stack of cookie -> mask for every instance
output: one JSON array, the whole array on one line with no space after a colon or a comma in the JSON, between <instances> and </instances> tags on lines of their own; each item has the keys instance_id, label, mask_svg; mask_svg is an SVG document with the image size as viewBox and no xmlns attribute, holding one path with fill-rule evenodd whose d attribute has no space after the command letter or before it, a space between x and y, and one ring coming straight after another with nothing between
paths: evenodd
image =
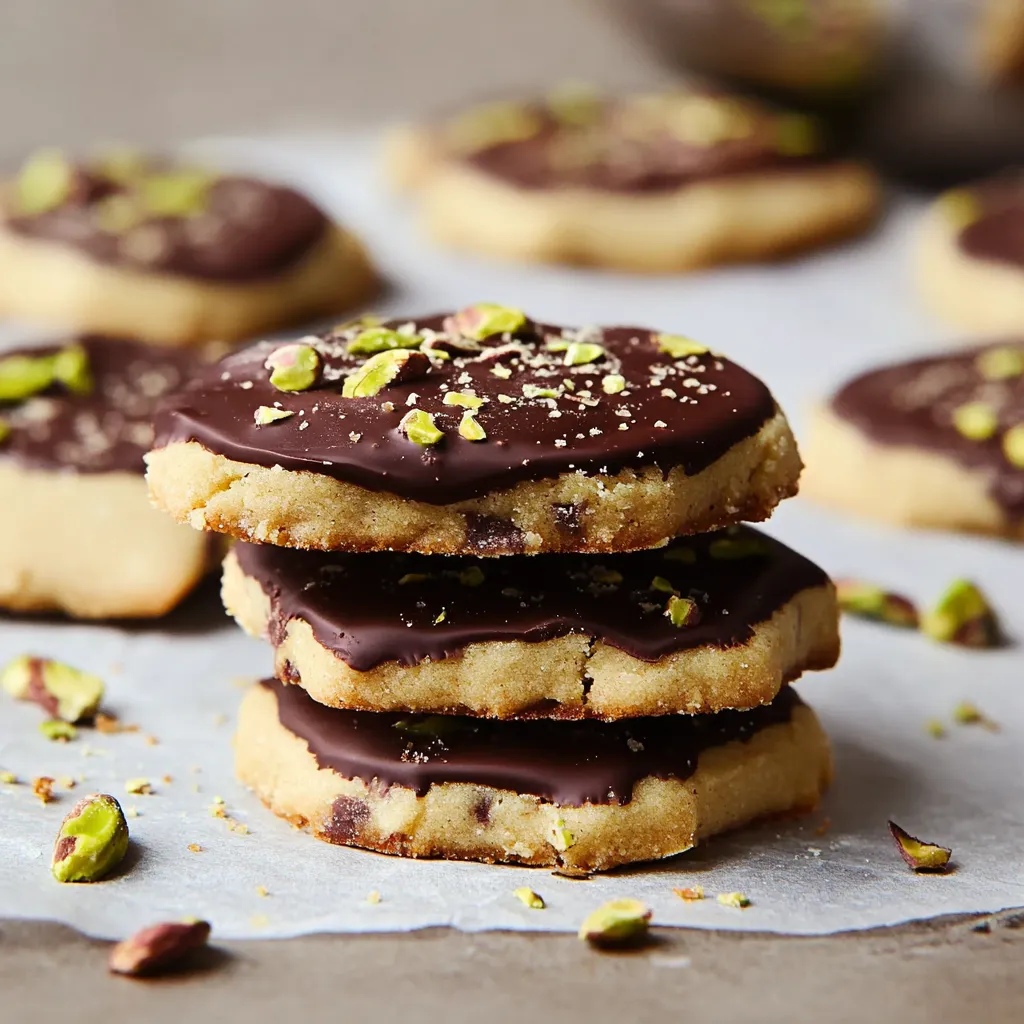
<instances>
[{"instance_id":1,"label":"stack of cookie","mask_svg":"<svg viewBox=\"0 0 1024 1024\"><path fill-rule=\"evenodd\" d=\"M157 446L147 457L152 498L178 520L240 538L224 565L224 602L246 630L271 640L277 677L256 686L243 700L236 746L238 774L276 812L327 840L399 854L557 865L568 871L592 871L679 853L703 837L756 818L815 805L831 769L827 741L813 714L785 684L808 669L830 668L839 653L834 589L821 569L740 521L766 519L780 499L795 493L801 463L787 423L767 388L742 368L686 338L630 328L565 329L532 321L517 309L480 303L449 316L383 323L362 321L287 345L262 343L230 355L166 404L157 421Z\"/></svg>"}]
</instances>

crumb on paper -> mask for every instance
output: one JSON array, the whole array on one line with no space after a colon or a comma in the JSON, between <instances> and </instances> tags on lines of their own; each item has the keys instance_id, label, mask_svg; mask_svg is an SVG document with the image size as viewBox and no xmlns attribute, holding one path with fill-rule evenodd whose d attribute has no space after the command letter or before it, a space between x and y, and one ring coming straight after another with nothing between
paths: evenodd
<instances>
[{"instance_id":1,"label":"crumb on paper","mask_svg":"<svg viewBox=\"0 0 1024 1024\"><path fill-rule=\"evenodd\" d=\"M187 848L190 852L195 853L200 853L204 852L204 848L200 844L196 843L190 843Z\"/></svg>"},{"instance_id":2,"label":"crumb on paper","mask_svg":"<svg viewBox=\"0 0 1024 1024\"><path fill-rule=\"evenodd\" d=\"M697 886L682 888L673 888L673 893L681 899L687 902L693 902L703 900L705 897L703 886Z\"/></svg>"},{"instance_id":3,"label":"crumb on paper","mask_svg":"<svg viewBox=\"0 0 1024 1024\"><path fill-rule=\"evenodd\" d=\"M1000 728L999 724L985 715L976 705L966 701L958 704L954 709L952 715L954 722L960 725L978 725L992 732L997 732Z\"/></svg>"},{"instance_id":4,"label":"crumb on paper","mask_svg":"<svg viewBox=\"0 0 1024 1024\"><path fill-rule=\"evenodd\" d=\"M377 890L371 890L366 897L366 902L372 904L379 904L382 899L381 893Z\"/></svg>"},{"instance_id":5,"label":"crumb on paper","mask_svg":"<svg viewBox=\"0 0 1024 1024\"><path fill-rule=\"evenodd\" d=\"M95 715L94 725L98 732L106 734L134 733L139 731L139 726L135 724L124 724L115 714L100 712Z\"/></svg>"},{"instance_id":6,"label":"crumb on paper","mask_svg":"<svg viewBox=\"0 0 1024 1024\"><path fill-rule=\"evenodd\" d=\"M41 776L33 779L32 784L33 793L44 805L54 801L58 798L53 795L54 778L45 776Z\"/></svg>"},{"instance_id":7,"label":"crumb on paper","mask_svg":"<svg viewBox=\"0 0 1024 1024\"><path fill-rule=\"evenodd\" d=\"M0 771L0 784L9 785L17 784L18 780L16 774L10 771Z\"/></svg>"},{"instance_id":8,"label":"crumb on paper","mask_svg":"<svg viewBox=\"0 0 1024 1024\"><path fill-rule=\"evenodd\" d=\"M263 885L256 885L256 892L259 897L264 898L268 897L270 894L268 889Z\"/></svg>"},{"instance_id":9,"label":"crumb on paper","mask_svg":"<svg viewBox=\"0 0 1024 1024\"><path fill-rule=\"evenodd\" d=\"M158 738L153 735L146 735L145 740L146 744L150 746L155 746L160 744Z\"/></svg>"},{"instance_id":10,"label":"crumb on paper","mask_svg":"<svg viewBox=\"0 0 1024 1024\"><path fill-rule=\"evenodd\" d=\"M744 893L739 892L718 893L717 902L722 906L740 909L744 909L751 906L752 902Z\"/></svg>"},{"instance_id":11,"label":"crumb on paper","mask_svg":"<svg viewBox=\"0 0 1024 1024\"><path fill-rule=\"evenodd\" d=\"M270 923L269 917L264 914L255 914L250 917L250 924L252 928L260 929L268 927Z\"/></svg>"},{"instance_id":12,"label":"crumb on paper","mask_svg":"<svg viewBox=\"0 0 1024 1024\"><path fill-rule=\"evenodd\" d=\"M124 813L127 818L136 818L140 816L138 809L132 806L124 808Z\"/></svg>"},{"instance_id":13,"label":"crumb on paper","mask_svg":"<svg viewBox=\"0 0 1024 1024\"><path fill-rule=\"evenodd\" d=\"M946 726L938 719L929 719L925 724L925 730L927 734L936 739L944 738L947 734Z\"/></svg>"},{"instance_id":14,"label":"crumb on paper","mask_svg":"<svg viewBox=\"0 0 1024 1024\"><path fill-rule=\"evenodd\" d=\"M151 795L153 791L152 786L148 778L142 777L135 777L127 780L125 784L125 791L131 794L138 795Z\"/></svg>"}]
</instances>

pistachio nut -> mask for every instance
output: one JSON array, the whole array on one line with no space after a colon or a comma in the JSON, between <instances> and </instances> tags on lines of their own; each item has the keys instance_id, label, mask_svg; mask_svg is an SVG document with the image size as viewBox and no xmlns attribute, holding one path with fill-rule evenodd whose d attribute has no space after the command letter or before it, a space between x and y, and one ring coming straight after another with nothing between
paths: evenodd
<instances>
[{"instance_id":1,"label":"pistachio nut","mask_svg":"<svg viewBox=\"0 0 1024 1024\"><path fill-rule=\"evenodd\" d=\"M592 912L585 918L579 929L578 938L599 945L625 945L638 942L646 936L651 915L650 909L642 902L635 899L625 898L610 901Z\"/></svg>"},{"instance_id":2,"label":"pistachio nut","mask_svg":"<svg viewBox=\"0 0 1024 1024\"><path fill-rule=\"evenodd\" d=\"M37 216L48 212L62 205L70 196L74 187L75 170L72 164L60 150L46 149L34 153L23 166L16 180L14 190L15 213L22 216Z\"/></svg>"},{"instance_id":3,"label":"pistachio nut","mask_svg":"<svg viewBox=\"0 0 1024 1024\"><path fill-rule=\"evenodd\" d=\"M487 436L486 431L477 420L472 410L465 410L459 424L458 431L461 437L468 441L477 442L486 440Z\"/></svg>"},{"instance_id":4,"label":"pistachio nut","mask_svg":"<svg viewBox=\"0 0 1024 1024\"><path fill-rule=\"evenodd\" d=\"M466 586L475 587L480 586L485 580L485 575L482 569L478 565L473 565L461 570L458 574L459 583Z\"/></svg>"},{"instance_id":5,"label":"pistachio nut","mask_svg":"<svg viewBox=\"0 0 1024 1024\"><path fill-rule=\"evenodd\" d=\"M663 556L665 560L685 564L694 564L697 558L696 553L692 548L685 546L674 546L665 551Z\"/></svg>"},{"instance_id":6,"label":"pistachio nut","mask_svg":"<svg viewBox=\"0 0 1024 1024\"><path fill-rule=\"evenodd\" d=\"M372 326L359 332L354 339L348 342L346 349L349 355L375 355L382 352L398 349L414 349L419 348L423 341L422 337L415 333L405 333L378 326Z\"/></svg>"},{"instance_id":7,"label":"pistachio nut","mask_svg":"<svg viewBox=\"0 0 1024 1024\"><path fill-rule=\"evenodd\" d=\"M75 394L89 394L93 387L88 354L81 345L72 344L58 351L52 358L52 371L54 380Z\"/></svg>"},{"instance_id":8,"label":"pistachio nut","mask_svg":"<svg viewBox=\"0 0 1024 1024\"><path fill-rule=\"evenodd\" d=\"M717 894L717 902L721 905L738 909L745 909L751 905L751 901L743 892L729 892Z\"/></svg>"},{"instance_id":9,"label":"pistachio nut","mask_svg":"<svg viewBox=\"0 0 1024 1024\"><path fill-rule=\"evenodd\" d=\"M998 416L996 410L986 402L972 401L961 405L955 408L952 414L953 424L958 433L971 440L981 441L986 440L994 435L998 428Z\"/></svg>"},{"instance_id":10,"label":"pistachio nut","mask_svg":"<svg viewBox=\"0 0 1024 1024\"><path fill-rule=\"evenodd\" d=\"M590 84L579 82L568 82L557 86L547 94L544 101L547 109L561 124L576 127L582 127L594 123L601 114L604 104L600 95Z\"/></svg>"},{"instance_id":11,"label":"pistachio nut","mask_svg":"<svg viewBox=\"0 0 1024 1024\"><path fill-rule=\"evenodd\" d=\"M993 381L1014 378L1024 374L1024 349L1019 347L999 346L987 350L978 355L975 361L975 367L980 375L987 380Z\"/></svg>"},{"instance_id":12,"label":"pistachio nut","mask_svg":"<svg viewBox=\"0 0 1024 1024\"><path fill-rule=\"evenodd\" d=\"M408 439L414 443L424 446L429 446L439 443L443 438L443 432L437 428L432 415L422 410L412 410L403 417L399 424L399 429L405 433Z\"/></svg>"},{"instance_id":13,"label":"pistachio nut","mask_svg":"<svg viewBox=\"0 0 1024 1024\"><path fill-rule=\"evenodd\" d=\"M911 835L893 821L889 820L888 827L899 852L904 861L915 871L946 871L952 853L951 849L923 841Z\"/></svg>"},{"instance_id":14,"label":"pistachio nut","mask_svg":"<svg viewBox=\"0 0 1024 1024\"><path fill-rule=\"evenodd\" d=\"M92 794L79 801L64 818L58 834L53 853L51 871L56 880L62 882L95 882L109 874L124 858L129 844L129 829L121 807L115 797L105 794Z\"/></svg>"},{"instance_id":15,"label":"pistachio nut","mask_svg":"<svg viewBox=\"0 0 1024 1024\"><path fill-rule=\"evenodd\" d=\"M266 426L289 418L295 415L295 411L282 409L269 406L262 405L257 407L254 413L254 421L257 426Z\"/></svg>"},{"instance_id":16,"label":"pistachio nut","mask_svg":"<svg viewBox=\"0 0 1024 1024\"><path fill-rule=\"evenodd\" d=\"M484 399L467 392L447 392L444 397L443 404L457 406L470 410L475 410L484 404Z\"/></svg>"},{"instance_id":17,"label":"pistachio nut","mask_svg":"<svg viewBox=\"0 0 1024 1024\"><path fill-rule=\"evenodd\" d=\"M775 120L774 138L776 151L785 156L798 157L807 156L817 151L821 146L821 135L818 123L812 118L802 114L782 114Z\"/></svg>"},{"instance_id":18,"label":"pistachio nut","mask_svg":"<svg viewBox=\"0 0 1024 1024\"><path fill-rule=\"evenodd\" d=\"M522 386L522 393L524 398L533 398L556 399L561 397L562 393L560 389L544 388L534 384L527 383Z\"/></svg>"},{"instance_id":19,"label":"pistachio nut","mask_svg":"<svg viewBox=\"0 0 1024 1024\"><path fill-rule=\"evenodd\" d=\"M58 742L69 742L77 738L78 732L74 725L60 719L52 719L39 723L39 732L48 740Z\"/></svg>"},{"instance_id":20,"label":"pistachio nut","mask_svg":"<svg viewBox=\"0 0 1024 1024\"><path fill-rule=\"evenodd\" d=\"M421 352L408 349L389 349L373 355L345 378L342 391L343 396L349 398L361 398L372 397L388 386L405 381L420 379L428 374L431 365L429 358Z\"/></svg>"},{"instance_id":21,"label":"pistachio nut","mask_svg":"<svg viewBox=\"0 0 1024 1024\"><path fill-rule=\"evenodd\" d=\"M686 902L696 902L705 899L705 892L702 886L698 885L697 886L682 888L673 888L673 893Z\"/></svg>"},{"instance_id":22,"label":"pistachio nut","mask_svg":"<svg viewBox=\"0 0 1024 1024\"><path fill-rule=\"evenodd\" d=\"M908 599L900 595L886 591L874 585L859 580L839 580L835 583L838 603L841 610L850 614L887 623L892 625L916 629L919 622L918 612L914 604Z\"/></svg>"},{"instance_id":23,"label":"pistachio nut","mask_svg":"<svg viewBox=\"0 0 1024 1024\"><path fill-rule=\"evenodd\" d=\"M153 974L173 965L185 956L206 944L211 931L209 923L194 918L178 922L164 922L142 930L131 937L115 945L108 960L108 969L113 973L135 976Z\"/></svg>"},{"instance_id":24,"label":"pistachio nut","mask_svg":"<svg viewBox=\"0 0 1024 1024\"><path fill-rule=\"evenodd\" d=\"M98 677L51 659L24 655L15 659L6 666L0 676L0 684L14 699L31 700L38 704L49 714L72 724L93 717L104 695L104 685Z\"/></svg>"},{"instance_id":25,"label":"pistachio nut","mask_svg":"<svg viewBox=\"0 0 1024 1024\"><path fill-rule=\"evenodd\" d=\"M608 395L620 393L625 389L626 383L624 376L620 374L608 374L602 378L602 390Z\"/></svg>"},{"instance_id":26,"label":"pistachio nut","mask_svg":"<svg viewBox=\"0 0 1024 1024\"><path fill-rule=\"evenodd\" d=\"M528 887L519 887L513 891L513 896L530 909L545 909L545 903L542 897Z\"/></svg>"},{"instance_id":27,"label":"pistachio nut","mask_svg":"<svg viewBox=\"0 0 1024 1024\"><path fill-rule=\"evenodd\" d=\"M66 347L55 353L37 355L17 354L0 359L0 401L20 401L47 389L57 382L76 394L88 394L92 388L92 379L88 363L88 356L82 346L75 344Z\"/></svg>"},{"instance_id":28,"label":"pistachio nut","mask_svg":"<svg viewBox=\"0 0 1024 1024\"><path fill-rule=\"evenodd\" d=\"M978 648L997 646L1001 640L1001 629L996 614L979 588L969 581L960 578L952 583L934 606L923 614L921 621L921 631L937 641Z\"/></svg>"},{"instance_id":29,"label":"pistachio nut","mask_svg":"<svg viewBox=\"0 0 1024 1024\"><path fill-rule=\"evenodd\" d=\"M671 582L666 578L662 576L656 576L651 580L650 589L664 593L672 594L676 594L677 592Z\"/></svg>"},{"instance_id":30,"label":"pistachio nut","mask_svg":"<svg viewBox=\"0 0 1024 1024\"><path fill-rule=\"evenodd\" d=\"M1024 469L1024 422L1009 428L1002 436L1002 448L1005 458L1016 468Z\"/></svg>"},{"instance_id":31,"label":"pistachio nut","mask_svg":"<svg viewBox=\"0 0 1024 1024\"><path fill-rule=\"evenodd\" d=\"M708 552L711 558L719 560L735 560L768 554L769 546L765 539L754 534L740 535L742 534L716 537L709 545Z\"/></svg>"},{"instance_id":32,"label":"pistachio nut","mask_svg":"<svg viewBox=\"0 0 1024 1024\"><path fill-rule=\"evenodd\" d=\"M444 128L444 137L448 145L461 152L470 153L501 144L520 141L531 138L542 129L543 123L538 113L521 103L499 101L477 106L465 111L448 121Z\"/></svg>"},{"instance_id":33,"label":"pistachio nut","mask_svg":"<svg viewBox=\"0 0 1024 1024\"><path fill-rule=\"evenodd\" d=\"M659 351L667 354L673 359L681 359L688 356L705 354L710 350L705 346L685 336L660 333L654 336L654 340L658 347Z\"/></svg>"},{"instance_id":34,"label":"pistachio nut","mask_svg":"<svg viewBox=\"0 0 1024 1024\"><path fill-rule=\"evenodd\" d=\"M444 328L447 333L472 339L478 341L497 335L517 332L527 323L527 317L523 311L512 307L507 307L492 303L477 303L463 309L444 321Z\"/></svg>"},{"instance_id":35,"label":"pistachio nut","mask_svg":"<svg viewBox=\"0 0 1024 1024\"><path fill-rule=\"evenodd\" d=\"M99 200L95 205L93 212L94 221L100 230L112 235L120 235L136 227L146 219L146 212L136 196L123 193L114 193Z\"/></svg>"},{"instance_id":36,"label":"pistachio nut","mask_svg":"<svg viewBox=\"0 0 1024 1024\"><path fill-rule=\"evenodd\" d=\"M673 595L668 600L664 613L674 627L680 628L699 624L701 617L700 605L692 598Z\"/></svg>"},{"instance_id":37,"label":"pistachio nut","mask_svg":"<svg viewBox=\"0 0 1024 1024\"><path fill-rule=\"evenodd\" d=\"M573 341L567 347L562 361L564 366L573 366L591 364L604 357L605 349L599 344L588 342Z\"/></svg>"},{"instance_id":38,"label":"pistachio nut","mask_svg":"<svg viewBox=\"0 0 1024 1024\"><path fill-rule=\"evenodd\" d=\"M135 183L141 202L151 216L178 218L196 216L206 209L210 189L216 177L208 171L194 168L185 168L147 175Z\"/></svg>"},{"instance_id":39,"label":"pistachio nut","mask_svg":"<svg viewBox=\"0 0 1024 1024\"><path fill-rule=\"evenodd\" d=\"M558 818L552 828L552 843L557 851L563 852L571 848L575 842L575 838L573 834L566 826L564 820Z\"/></svg>"},{"instance_id":40,"label":"pistachio nut","mask_svg":"<svg viewBox=\"0 0 1024 1024\"><path fill-rule=\"evenodd\" d=\"M321 371L321 359L317 350L312 345L295 342L280 346L270 353L265 362L264 367L272 372L269 379L272 386L281 392L297 392L307 390L317 382Z\"/></svg>"},{"instance_id":41,"label":"pistachio nut","mask_svg":"<svg viewBox=\"0 0 1024 1024\"><path fill-rule=\"evenodd\" d=\"M0 416L0 444L3 444L11 434L12 429L7 421Z\"/></svg>"}]
</instances>

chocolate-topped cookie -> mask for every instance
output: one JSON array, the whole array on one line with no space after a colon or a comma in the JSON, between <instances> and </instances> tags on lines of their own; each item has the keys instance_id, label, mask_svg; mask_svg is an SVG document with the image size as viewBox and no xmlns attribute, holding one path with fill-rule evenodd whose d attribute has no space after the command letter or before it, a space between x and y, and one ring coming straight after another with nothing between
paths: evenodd
<instances>
[{"instance_id":1,"label":"chocolate-topped cookie","mask_svg":"<svg viewBox=\"0 0 1024 1024\"><path fill-rule=\"evenodd\" d=\"M906 524L1024 537L1024 342L994 344L888 366L863 374L844 385L824 408L817 411L809 437L806 488L810 495L868 515Z\"/></svg>"},{"instance_id":2,"label":"chocolate-topped cookie","mask_svg":"<svg viewBox=\"0 0 1024 1024\"><path fill-rule=\"evenodd\" d=\"M322 840L404 855L555 865L574 871L606 870L622 864L670 856L691 848L699 839L768 815L814 808L832 772L828 742L814 715L788 687L769 705L749 711L636 720L618 723L533 721L508 723L453 716L406 716L331 709L317 703L298 688L267 680L253 688L243 700L235 749L237 774L278 814L312 830Z\"/></svg>"},{"instance_id":3,"label":"chocolate-topped cookie","mask_svg":"<svg viewBox=\"0 0 1024 1024\"><path fill-rule=\"evenodd\" d=\"M152 498L180 521L249 540L324 550L403 550L423 553L500 555L552 551L612 552L657 546L677 535L701 532L739 521L766 519L779 500L795 492L801 463L788 424L765 385L736 364L689 339L638 328L562 328L532 321L517 309L483 303L454 314L380 324L361 321L294 343L263 342L224 358L165 405L157 418L156 448L147 457Z\"/></svg>"},{"instance_id":4,"label":"chocolate-topped cookie","mask_svg":"<svg viewBox=\"0 0 1024 1024\"><path fill-rule=\"evenodd\" d=\"M394 133L387 152L387 170L397 186L418 192L429 232L443 242L521 259L594 264L657 272L684 270L731 260L764 258L807 247L860 230L870 222L879 204L875 179L866 168L831 154L820 124L805 115L777 110L741 96L682 87L670 92L610 98L576 88L531 101L486 103L423 127L406 127Z\"/></svg>"},{"instance_id":5,"label":"chocolate-topped cookie","mask_svg":"<svg viewBox=\"0 0 1024 1024\"><path fill-rule=\"evenodd\" d=\"M782 685L808 669L831 668L840 650L834 590L823 570L783 545L745 526L677 541L662 549L599 558L581 555L488 559L304 552L251 544L236 544L225 563L223 594L226 607L249 632L272 641L278 678L300 685L318 701L334 707L507 717L620 718L748 707L773 700Z\"/></svg>"},{"instance_id":6,"label":"chocolate-topped cookie","mask_svg":"<svg viewBox=\"0 0 1024 1024\"><path fill-rule=\"evenodd\" d=\"M992 335L1024 333L1024 173L1008 174L943 194L924 216L917 253L917 280L922 297L936 313L962 328Z\"/></svg>"},{"instance_id":7,"label":"chocolate-topped cookie","mask_svg":"<svg viewBox=\"0 0 1024 1024\"><path fill-rule=\"evenodd\" d=\"M196 356L183 351L89 335L60 345L0 352L0 530L2 536L15 539L0 551L0 606L20 610L59 610L85 618L152 616L170 610L210 568L212 551L207 539L174 524L147 503L143 457L153 441L152 416L156 404L191 376L199 362Z\"/></svg>"},{"instance_id":8,"label":"chocolate-topped cookie","mask_svg":"<svg viewBox=\"0 0 1024 1024\"><path fill-rule=\"evenodd\" d=\"M212 340L232 340L311 316L341 311L368 297L373 288L373 273L359 244L308 198L292 189L248 176L225 174L121 149L78 163L56 150L37 152L5 186L0 207L0 312L57 323L74 328L177 345Z\"/></svg>"}]
</instances>

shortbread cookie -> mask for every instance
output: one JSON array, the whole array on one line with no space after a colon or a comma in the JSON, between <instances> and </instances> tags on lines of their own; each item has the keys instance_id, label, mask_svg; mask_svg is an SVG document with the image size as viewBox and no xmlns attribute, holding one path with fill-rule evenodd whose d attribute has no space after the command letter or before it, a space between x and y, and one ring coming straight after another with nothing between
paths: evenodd
<instances>
[{"instance_id":1,"label":"shortbread cookie","mask_svg":"<svg viewBox=\"0 0 1024 1024\"><path fill-rule=\"evenodd\" d=\"M745 527L676 542L664 549L600 558L572 555L487 560L391 554L323 554L247 544L236 545L225 563L224 604L249 633L272 640L277 678L302 686L315 700L333 707L507 717L618 718L751 707L772 701L783 684L809 669L830 669L839 655L837 612L833 587L822 569L776 541Z\"/></svg>"},{"instance_id":2,"label":"shortbread cookie","mask_svg":"<svg viewBox=\"0 0 1024 1024\"><path fill-rule=\"evenodd\" d=\"M182 383L195 366L196 358L181 351L88 336L65 346L0 354L0 538L0 607L29 611L59 610L81 618L160 616L180 601L210 568L215 553L208 539L176 524L148 504L142 458L152 440L151 418L155 402Z\"/></svg>"},{"instance_id":3,"label":"shortbread cookie","mask_svg":"<svg viewBox=\"0 0 1024 1024\"><path fill-rule=\"evenodd\" d=\"M456 314L369 327L358 323L293 344L264 343L230 355L166 405L157 418L157 448L148 455L150 489L156 503L182 522L253 541L324 550L404 550L424 553L500 555L552 551L614 552L663 545L670 537L768 517L779 500L795 493L801 464L789 427L766 386L734 363L687 339L636 328L567 330L530 321L519 310L482 304Z\"/></svg>"},{"instance_id":4,"label":"shortbread cookie","mask_svg":"<svg viewBox=\"0 0 1024 1024\"><path fill-rule=\"evenodd\" d=\"M315 316L346 310L366 299L375 289L375 276L360 243L308 199L293 190L254 179L147 160L136 154L113 154L86 164L74 164L58 152L44 152L31 158L14 181L7 183L0 213L0 314L58 324L66 328L176 345L212 340L236 340Z\"/></svg>"},{"instance_id":5,"label":"shortbread cookie","mask_svg":"<svg viewBox=\"0 0 1024 1024\"><path fill-rule=\"evenodd\" d=\"M963 329L991 335L1024 333L1024 175L1006 176L971 187L948 192L932 205L924 217L918 242L917 279L921 296L936 313Z\"/></svg>"},{"instance_id":6,"label":"shortbread cookie","mask_svg":"<svg viewBox=\"0 0 1024 1024\"><path fill-rule=\"evenodd\" d=\"M817 123L802 115L779 112L742 97L703 91L684 90L610 100L586 93L558 94L539 101L494 103L470 109L443 122L424 127L405 127L395 132L387 149L387 169L396 186L416 191L428 233L443 243L515 259L590 264L650 272L682 271L735 260L759 260L809 248L864 230L878 212L879 190L875 175L862 164L829 156Z\"/></svg>"},{"instance_id":7,"label":"shortbread cookie","mask_svg":"<svg viewBox=\"0 0 1024 1024\"><path fill-rule=\"evenodd\" d=\"M391 854L559 866L570 871L594 871L676 855L712 835L764 817L813 809L831 777L829 743L813 712L787 687L772 704L749 711L727 711L705 716L678 716L613 723L532 721L503 722L448 716L409 717L325 708L296 687L269 680L254 687L243 700L235 749L237 774L274 812L329 842L364 847Z\"/></svg>"},{"instance_id":8,"label":"shortbread cookie","mask_svg":"<svg viewBox=\"0 0 1024 1024\"><path fill-rule=\"evenodd\" d=\"M977 532L1024 538L1024 344L993 345L885 367L855 378L838 391L828 406L817 411L809 433L806 490L813 497L868 516L902 524Z\"/></svg>"}]
</instances>

